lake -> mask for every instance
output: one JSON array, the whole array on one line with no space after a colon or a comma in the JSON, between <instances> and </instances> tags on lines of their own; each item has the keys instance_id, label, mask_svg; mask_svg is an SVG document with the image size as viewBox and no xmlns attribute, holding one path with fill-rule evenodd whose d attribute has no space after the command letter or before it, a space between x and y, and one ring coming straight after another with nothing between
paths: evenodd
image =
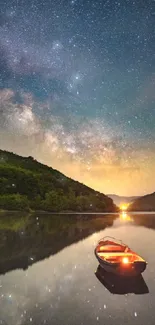
<instances>
[{"instance_id":1,"label":"lake","mask_svg":"<svg viewBox=\"0 0 155 325\"><path fill-rule=\"evenodd\" d=\"M153 248L155 241L155 214L131 214L123 213L119 215L38 215L31 215L12 213L2 213L0 219L0 324L11 325L25 325L32 324L41 325L45 324L50 325L79 325L90 324L122 325L126 324L154 325L155 313L155 260ZM114 284L110 277L103 277L93 250L98 240L105 236L113 236L122 240L148 261L147 270L142 275L141 280L134 283L130 280Z\"/></svg>"}]
</instances>

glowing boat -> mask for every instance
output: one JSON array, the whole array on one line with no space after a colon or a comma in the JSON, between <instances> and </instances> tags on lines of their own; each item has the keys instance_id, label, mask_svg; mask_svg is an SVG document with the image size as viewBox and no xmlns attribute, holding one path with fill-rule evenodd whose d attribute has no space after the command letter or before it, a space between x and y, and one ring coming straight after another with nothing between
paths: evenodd
<instances>
[{"instance_id":1,"label":"glowing boat","mask_svg":"<svg viewBox=\"0 0 155 325\"><path fill-rule=\"evenodd\" d=\"M121 241L118 240L112 237L105 237L99 241L95 249L95 254L101 266L105 271L124 276L135 276L140 274L145 271L147 264L147 262L141 257Z\"/></svg>"}]
</instances>

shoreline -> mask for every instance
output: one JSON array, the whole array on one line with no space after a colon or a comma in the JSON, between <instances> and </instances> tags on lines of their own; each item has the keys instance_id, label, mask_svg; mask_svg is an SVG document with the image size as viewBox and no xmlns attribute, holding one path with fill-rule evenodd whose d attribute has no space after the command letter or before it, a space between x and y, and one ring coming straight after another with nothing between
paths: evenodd
<instances>
[{"instance_id":1,"label":"shoreline","mask_svg":"<svg viewBox=\"0 0 155 325\"><path fill-rule=\"evenodd\" d=\"M0 214L7 213L9 214L14 213L21 213L33 215L34 214L38 214L55 215L91 215L95 215L93 214L100 215L118 215L124 212L121 211L117 211L113 212L108 211L98 212L94 211L92 212L86 211L88 212L74 211L62 211L58 212L54 211L38 210L8 210L0 209ZM143 214L155 214L155 211L151 210L153 211L125 211L127 212L125 213L138 215Z\"/></svg>"},{"instance_id":2,"label":"shoreline","mask_svg":"<svg viewBox=\"0 0 155 325\"><path fill-rule=\"evenodd\" d=\"M37 214L37 213L40 214L64 214L62 215L67 214L91 214L89 215L98 214L117 214L121 213L117 211L117 212L104 211L98 212L94 211L92 212L86 211L88 212L74 211L64 211L58 212L54 211L38 210L8 210L0 209L0 213L22 213Z\"/></svg>"}]
</instances>

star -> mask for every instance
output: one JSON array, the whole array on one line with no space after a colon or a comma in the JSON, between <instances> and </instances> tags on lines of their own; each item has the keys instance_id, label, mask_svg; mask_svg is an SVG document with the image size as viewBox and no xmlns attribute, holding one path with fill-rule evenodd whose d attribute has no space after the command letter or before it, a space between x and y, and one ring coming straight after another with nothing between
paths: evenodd
<instances>
[{"instance_id":1,"label":"star","mask_svg":"<svg viewBox=\"0 0 155 325\"><path fill-rule=\"evenodd\" d=\"M64 5L61 1L45 2L32 0L30 4L23 2L17 4L9 0L3 3L0 16L0 129L1 148L23 155L30 155L69 176L104 193L112 192L116 189L121 195L141 195L148 185L148 192L154 191L153 175L155 171L154 155L155 151L154 140L155 128L154 91L155 77L153 72L155 67L154 56L155 32L153 28L154 24L154 16L153 7L150 3L142 9L139 3L132 1L127 1L123 4L119 1L85 1L69 0ZM131 178L135 180L136 185L133 190Z\"/></svg>"}]
</instances>

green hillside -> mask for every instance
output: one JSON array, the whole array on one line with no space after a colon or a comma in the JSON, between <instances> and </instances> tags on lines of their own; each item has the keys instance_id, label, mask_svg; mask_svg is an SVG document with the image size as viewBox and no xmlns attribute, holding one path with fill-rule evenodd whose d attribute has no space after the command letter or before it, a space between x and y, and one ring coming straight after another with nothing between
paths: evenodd
<instances>
[{"instance_id":1,"label":"green hillside","mask_svg":"<svg viewBox=\"0 0 155 325\"><path fill-rule=\"evenodd\" d=\"M151 193L151 194L146 195L137 199L130 205L129 206L128 210L131 211L155 211L155 193Z\"/></svg>"},{"instance_id":2,"label":"green hillside","mask_svg":"<svg viewBox=\"0 0 155 325\"><path fill-rule=\"evenodd\" d=\"M92 212L90 211L99 212L113 212L117 210L111 198L67 177L58 171L52 168L38 162L32 157L22 157L6 151L0 150L0 209L9 210L40 210L56 212L65 211L83 211Z\"/></svg>"}]
</instances>

